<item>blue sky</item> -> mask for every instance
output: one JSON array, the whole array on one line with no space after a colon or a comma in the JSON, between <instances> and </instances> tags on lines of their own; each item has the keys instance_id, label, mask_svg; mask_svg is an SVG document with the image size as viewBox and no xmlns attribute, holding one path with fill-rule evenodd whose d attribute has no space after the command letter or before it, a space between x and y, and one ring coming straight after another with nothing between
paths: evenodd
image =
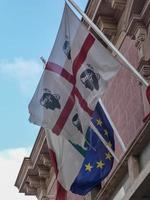
<instances>
[{"instance_id":1,"label":"blue sky","mask_svg":"<svg viewBox=\"0 0 150 200\"><path fill-rule=\"evenodd\" d=\"M0 91L1 95L0 102L0 133L1 137L0 144L0 160L7 161L15 161L16 157L14 155L19 152L20 160L16 160L17 163L22 161L23 156L32 148L38 133L39 127L29 123L28 118L29 117L28 110L28 105L35 90L43 69L43 65L40 60L40 56L43 56L47 59L49 55L57 33L64 5L65 0L57 0L53 1L49 0L0 0ZM74 0L84 10L87 0ZM17 198L21 200L24 198L20 196ZM13 200L17 200L16 195ZM0 196L4 196L1 193L0 191ZM5 200L10 199L6 197ZM18 167L15 173L17 173ZM1 172L4 169L0 169Z\"/></svg>"},{"instance_id":2,"label":"blue sky","mask_svg":"<svg viewBox=\"0 0 150 200\"><path fill-rule=\"evenodd\" d=\"M44 56L47 60L54 42L58 29L64 4L64 0L58 0L54 1L46 0L29 0L31 1L23 0L0 0L0 23L1 27L0 36L1 34L0 41L1 46L0 51L0 89L1 93L0 104L0 120L1 124L0 129L1 136L0 145L0 149L4 149L6 148L31 146L35 140L38 132L38 127L28 123L28 104L35 89L43 68L42 64L40 60L40 56ZM83 8L86 0L75 0Z\"/></svg>"}]
</instances>

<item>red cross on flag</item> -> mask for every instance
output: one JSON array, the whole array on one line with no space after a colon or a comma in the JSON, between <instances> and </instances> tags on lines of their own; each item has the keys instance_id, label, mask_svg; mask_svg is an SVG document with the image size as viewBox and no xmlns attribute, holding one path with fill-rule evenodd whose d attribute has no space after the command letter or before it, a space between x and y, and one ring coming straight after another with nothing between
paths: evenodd
<instances>
[{"instance_id":1,"label":"red cross on flag","mask_svg":"<svg viewBox=\"0 0 150 200\"><path fill-rule=\"evenodd\" d=\"M103 92L109 81L117 72L119 68L119 64L104 47L87 29L84 25L66 4L64 11L60 27L58 32L57 37L50 56L48 60L44 71L34 95L29 105L30 119L31 122L43 127L51 129L53 133L60 135L60 134L67 138L67 139L80 144L89 125L89 121L99 97Z\"/></svg>"}]
</instances>

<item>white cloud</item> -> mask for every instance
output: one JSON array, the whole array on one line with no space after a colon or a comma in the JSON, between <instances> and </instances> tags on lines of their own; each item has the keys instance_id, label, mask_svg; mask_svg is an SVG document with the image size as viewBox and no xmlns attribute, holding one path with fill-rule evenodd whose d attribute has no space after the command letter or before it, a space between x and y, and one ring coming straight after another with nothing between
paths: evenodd
<instances>
[{"instance_id":1,"label":"white cloud","mask_svg":"<svg viewBox=\"0 0 150 200\"><path fill-rule=\"evenodd\" d=\"M4 198L3 199L7 200L11 199L12 200L36 200L36 198L31 196L25 196L24 194L20 194L18 190L14 185L15 181L21 165L24 157L27 156L29 156L30 148L19 148L15 149L8 149L1 151L0 152L0 196Z\"/></svg>"},{"instance_id":2,"label":"white cloud","mask_svg":"<svg viewBox=\"0 0 150 200\"><path fill-rule=\"evenodd\" d=\"M43 70L43 65L34 60L28 60L21 58L16 58L12 60L1 60L0 63L0 73L1 73L10 78L18 82L20 88L23 93L28 93L32 91L32 88L36 89L35 88L37 83L40 77Z\"/></svg>"}]
</instances>

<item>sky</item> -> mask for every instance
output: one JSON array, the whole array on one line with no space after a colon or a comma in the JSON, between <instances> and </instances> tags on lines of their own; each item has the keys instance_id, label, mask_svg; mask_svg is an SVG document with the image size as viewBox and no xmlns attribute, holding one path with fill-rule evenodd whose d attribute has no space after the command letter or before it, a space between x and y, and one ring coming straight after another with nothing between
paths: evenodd
<instances>
[{"instance_id":1,"label":"sky","mask_svg":"<svg viewBox=\"0 0 150 200\"><path fill-rule=\"evenodd\" d=\"M28 197L18 193L18 190L14 186L15 181L24 156L29 156L34 143L39 131L39 127L29 123L28 105L32 97L43 70L43 65L40 59L41 55L47 60L54 43L59 26L64 6L64 0L29 0L0 0L0 95L0 137L1 135L0 146L0 195L6 200L29 200L36 199L33 197ZM75 0L76 3L84 10L87 0Z\"/></svg>"}]
</instances>

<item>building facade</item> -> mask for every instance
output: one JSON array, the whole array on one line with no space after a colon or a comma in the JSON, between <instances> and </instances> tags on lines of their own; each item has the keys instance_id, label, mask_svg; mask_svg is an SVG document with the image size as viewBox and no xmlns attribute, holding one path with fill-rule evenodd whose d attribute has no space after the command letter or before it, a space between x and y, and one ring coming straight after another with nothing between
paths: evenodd
<instances>
[{"instance_id":1,"label":"building facade","mask_svg":"<svg viewBox=\"0 0 150 200\"><path fill-rule=\"evenodd\" d=\"M143 122L143 118L150 112L150 106L147 100L145 91L147 90L128 69L127 69L122 62L122 68L114 79L110 82L102 99L127 148L126 152L122 152L119 142L116 142L116 152L120 160L120 163L115 163L112 171L108 177L103 181L101 189L95 188L87 197L81 197L68 192L67 200L119 200L127 200L131 199L142 200L150 199L150 121ZM145 78L150 83L150 0L89 0L86 7L85 12L130 62ZM41 128L29 158L25 158L20 169L15 185L18 187L19 191L28 195L35 195L40 200L50 200L55 199L56 191L56 180L53 168L51 166L44 130ZM100 38L91 30L96 37L102 42ZM103 45L107 48L106 44Z\"/></svg>"}]
</instances>

